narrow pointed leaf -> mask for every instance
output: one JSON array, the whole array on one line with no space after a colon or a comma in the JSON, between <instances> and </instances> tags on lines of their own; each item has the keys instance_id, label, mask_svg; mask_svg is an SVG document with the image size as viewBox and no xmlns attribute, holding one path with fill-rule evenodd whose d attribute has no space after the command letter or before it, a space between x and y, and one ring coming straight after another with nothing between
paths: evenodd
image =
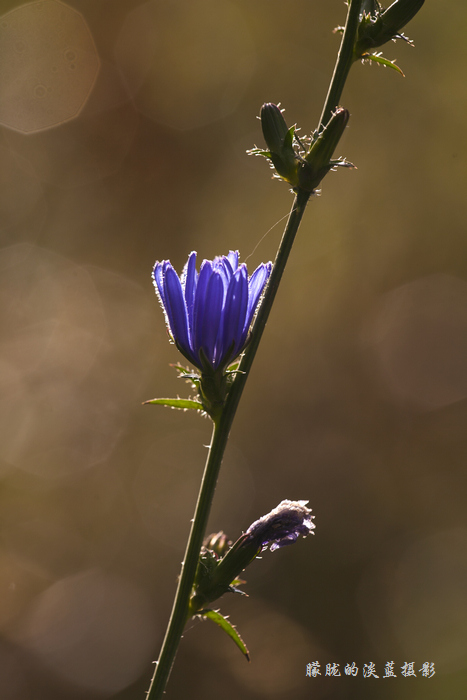
<instances>
[{"instance_id":1,"label":"narrow pointed leaf","mask_svg":"<svg viewBox=\"0 0 467 700\"><path fill-rule=\"evenodd\" d=\"M247 154L250 155L260 155L269 158L271 158L271 152L267 150L265 150L255 147L255 148L247 150Z\"/></svg>"},{"instance_id":2,"label":"narrow pointed leaf","mask_svg":"<svg viewBox=\"0 0 467 700\"><path fill-rule=\"evenodd\" d=\"M211 620L217 624L222 629L226 632L229 637L231 637L240 650L244 655L248 661L250 661L249 652L244 642L239 634L232 624L223 616L218 612L211 609L202 609L198 614Z\"/></svg>"},{"instance_id":3,"label":"narrow pointed leaf","mask_svg":"<svg viewBox=\"0 0 467 700\"><path fill-rule=\"evenodd\" d=\"M176 364L171 364L169 365L179 372L178 378L189 380L194 383L199 382L200 378L199 374L191 369L183 367L180 363Z\"/></svg>"},{"instance_id":4,"label":"narrow pointed leaf","mask_svg":"<svg viewBox=\"0 0 467 700\"><path fill-rule=\"evenodd\" d=\"M398 72L404 77L406 76L401 69L394 62L387 59L380 55L376 54L366 54L361 57L365 60L370 60L382 64L383 66L392 68Z\"/></svg>"},{"instance_id":5,"label":"narrow pointed leaf","mask_svg":"<svg viewBox=\"0 0 467 700\"><path fill-rule=\"evenodd\" d=\"M204 411L204 407L200 402L187 399L179 399L159 398L159 399L146 400L143 404L156 404L178 409L185 410L191 409Z\"/></svg>"}]
</instances>

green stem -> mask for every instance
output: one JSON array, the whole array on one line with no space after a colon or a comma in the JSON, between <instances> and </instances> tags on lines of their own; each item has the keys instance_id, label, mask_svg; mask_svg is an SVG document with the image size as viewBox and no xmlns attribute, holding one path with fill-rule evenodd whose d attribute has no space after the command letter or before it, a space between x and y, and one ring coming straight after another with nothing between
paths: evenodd
<instances>
[{"instance_id":1,"label":"green stem","mask_svg":"<svg viewBox=\"0 0 467 700\"><path fill-rule=\"evenodd\" d=\"M339 105L344 86L351 67L355 59L354 52L354 48L356 36L362 4L362 0L350 0L346 23L334 71L326 99L320 119L319 128L324 127L329 121L334 111Z\"/></svg>"},{"instance_id":2,"label":"green stem","mask_svg":"<svg viewBox=\"0 0 467 700\"><path fill-rule=\"evenodd\" d=\"M214 423L211 443L208 454L197 504L180 576L172 612L155 671L147 696L147 700L156 700L162 697L167 683L188 615L189 602L199 557L219 471L228 437L230 427L222 417L218 422Z\"/></svg>"},{"instance_id":3,"label":"green stem","mask_svg":"<svg viewBox=\"0 0 467 700\"><path fill-rule=\"evenodd\" d=\"M264 297L260 306L248 346L241 361L239 372L229 393L227 403L236 409L245 385L265 327L286 265L293 243L311 193L299 189L295 197L277 254Z\"/></svg>"},{"instance_id":4,"label":"green stem","mask_svg":"<svg viewBox=\"0 0 467 700\"><path fill-rule=\"evenodd\" d=\"M210 510L220 468L236 411L273 304L292 246L310 196L309 192L298 189L276 257L269 281L254 325L249 343L219 419L214 424L211 444L208 454L197 504L183 563L172 612L155 671L147 696L147 700L160 700L165 690L185 624L189 616L189 602ZM333 111L338 105L344 84L353 60L353 49L362 0L351 0L345 29L335 69L321 119L321 123L327 123Z\"/></svg>"}]
</instances>

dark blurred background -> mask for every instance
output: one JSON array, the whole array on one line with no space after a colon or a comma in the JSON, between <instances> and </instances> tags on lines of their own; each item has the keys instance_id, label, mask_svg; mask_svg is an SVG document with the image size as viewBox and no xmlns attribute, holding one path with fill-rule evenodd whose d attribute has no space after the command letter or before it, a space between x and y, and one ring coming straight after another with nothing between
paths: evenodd
<instances>
[{"instance_id":1,"label":"dark blurred background","mask_svg":"<svg viewBox=\"0 0 467 700\"><path fill-rule=\"evenodd\" d=\"M210 437L210 422L198 416L140 404L147 398L190 394L168 365L181 359L169 341L149 276L155 259L169 259L180 272L191 249L208 258L237 248L252 268L274 257L292 197L285 184L273 180L265 160L244 153L262 140L257 114L264 101L282 102L288 122L308 133L317 125L340 40L331 30L346 19L343 0L85 0L22 2L2 0L0 23L0 288L1 292L0 393L0 696L2 700L143 700L167 621ZM283 499L308 499L316 517L316 535L255 562L246 573L248 598L229 596L220 603L247 641L253 661L248 666L230 640L210 623L192 623L184 636L166 698L245 700L365 699L444 700L464 697L467 675L467 373L466 108L465 1L446 3L428 2L407 29L417 48L399 42L383 48L387 58L397 58L407 77L378 66L354 66L342 99L352 118L337 153L356 163L358 170L331 173L308 209L234 425L213 508L210 530L224 529L233 539ZM363 663L374 662L380 679L362 679ZM340 663L341 678L324 678L325 663ZM322 677L306 678L306 663L320 661ZM418 671L424 662L435 663L436 676L424 679ZM414 662L417 678L400 676L403 662ZM382 679L387 661L394 661L398 679ZM358 677L344 677L343 666L356 661Z\"/></svg>"}]
</instances>

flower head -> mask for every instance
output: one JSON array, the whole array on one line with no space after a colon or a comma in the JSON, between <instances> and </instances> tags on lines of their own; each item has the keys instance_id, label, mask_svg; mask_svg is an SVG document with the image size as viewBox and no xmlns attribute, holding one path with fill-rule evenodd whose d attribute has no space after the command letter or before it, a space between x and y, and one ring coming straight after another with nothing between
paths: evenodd
<instances>
[{"instance_id":1,"label":"flower head","mask_svg":"<svg viewBox=\"0 0 467 700\"><path fill-rule=\"evenodd\" d=\"M261 264L249 278L246 265L238 263L239 253L231 251L227 256L220 256L211 261L203 260L198 274L196 267L196 252L191 253L180 278L169 261L156 262L153 273L154 285L165 314L167 326L174 342L181 353L195 366L202 371L224 370L244 349L248 339L249 330L260 298L272 269L272 263Z\"/></svg>"}]
</instances>

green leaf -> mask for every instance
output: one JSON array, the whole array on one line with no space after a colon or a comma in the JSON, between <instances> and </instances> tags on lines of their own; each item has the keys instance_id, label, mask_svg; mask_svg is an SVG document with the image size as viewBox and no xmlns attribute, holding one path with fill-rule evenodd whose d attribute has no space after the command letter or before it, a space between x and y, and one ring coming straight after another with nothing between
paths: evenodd
<instances>
[{"instance_id":1,"label":"green leaf","mask_svg":"<svg viewBox=\"0 0 467 700\"><path fill-rule=\"evenodd\" d=\"M249 652L241 637L232 624L223 616L217 611L210 609L204 609L196 613L213 621L231 637L240 650L245 656L247 660L250 661Z\"/></svg>"},{"instance_id":2,"label":"green leaf","mask_svg":"<svg viewBox=\"0 0 467 700\"><path fill-rule=\"evenodd\" d=\"M383 65L383 66L392 68L398 72L405 78L405 75L401 69L396 65L394 61L390 61L379 54L362 54L362 60L370 60L378 63Z\"/></svg>"},{"instance_id":3,"label":"green leaf","mask_svg":"<svg viewBox=\"0 0 467 700\"><path fill-rule=\"evenodd\" d=\"M238 578L237 578L233 580L230 585L234 587L245 584L246 582L245 580ZM243 591L242 590L242 594L246 595L248 594L243 593Z\"/></svg>"},{"instance_id":4,"label":"green leaf","mask_svg":"<svg viewBox=\"0 0 467 700\"><path fill-rule=\"evenodd\" d=\"M228 366L227 371L228 372L232 373L236 373L240 366L241 362L242 361L238 360Z\"/></svg>"},{"instance_id":5,"label":"green leaf","mask_svg":"<svg viewBox=\"0 0 467 700\"><path fill-rule=\"evenodd\" d=\"M148 404L154 404L166 406L172 408L183 410L188 410L190 409L204 411L202 403L193 400L176 398L178 399L161 398L157 399L154 399L143 402L143 405Z\"/></svg>"}]
</instances>

